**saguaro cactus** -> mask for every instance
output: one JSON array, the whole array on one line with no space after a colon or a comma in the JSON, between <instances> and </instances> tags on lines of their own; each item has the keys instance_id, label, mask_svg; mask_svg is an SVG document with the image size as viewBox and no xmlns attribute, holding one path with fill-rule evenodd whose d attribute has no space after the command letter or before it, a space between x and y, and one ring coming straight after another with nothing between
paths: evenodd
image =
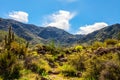
<instances>
[{"instance_id":1,"label":"saguaro cactus","mask_svg":"<svg viewBox=\"0 0 120 80\"><path fill-rule=\"evenodd\" d=\"M28 48L29 44L29 42L26 43L26 48Z\"/></svg>"},{"instance_id":2,"label":"saguaro cactus","mask_svg":"<svg viewBox=\"0 0 120 80\"><path fill-rule=\"evenodd\" d=\"M12 28L13 27L9 26L8 35L5 35L5 47L9 49L11 44L14 40L14 32L12 32Z\"/></svg>"}]
</instances>

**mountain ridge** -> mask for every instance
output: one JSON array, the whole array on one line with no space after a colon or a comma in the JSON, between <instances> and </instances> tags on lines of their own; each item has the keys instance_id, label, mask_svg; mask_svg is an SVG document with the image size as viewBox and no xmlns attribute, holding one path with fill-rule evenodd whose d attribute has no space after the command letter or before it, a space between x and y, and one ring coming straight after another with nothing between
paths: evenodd
<instances>
[{"instance_id":1,"label":"mountain ridge","mask_svg":"<svg viewBox=\"0 0 120 80\"><path fill-rule=\"evenodd\" d=\"M61 29L59 29L55 27L42 27L31 24L27 24L23 23L10 19L6 19L0 18L0 30L4 30L7 31L8 29L8 25L12 26L12 28L16 35L25 39L28 41L29 41L34 44L39 43L47 43L51 41L49 40L53 40L57 43L63 44L67 44L70 45L68 44L81 43L92 43L94 41L103 41L108 38L113 38L118 39L116 38L118 34L120 31L120 24L117 24L119 23L106 27L101 29L93 32L87 35L74 35L67 32Z\"/></svg>"},{"instance_id":2,"label":"mountain ridge","mask_svg":"<svg viewBox=\"0 0 120 80\"><path fill-rule=\"evenodd\" d=\"M84 42L91 43L95 41L102 41L102 42L106 39L118 39L118 37L120 33L120 24L118 23L111 25L103 28L99 30L93 32L87 35L81 39L82 40L78 42L82 43Z\"/></svg>"},{"instance_id":3,"label":"mountain ridge","mask_svg":"<svg viewBox=\"0 0 120 80\"><path fill-rule=\"evenodd\" d=\"M0 29L3 30L7 31L8 29L8 25L12 26L12 28L15 33L16 34L21 37L27 40L28 41L32 41L32 43L40 43L40 42L44 43L48 42L52 39L54 39L54 41L59 43L64 44L69 43L67 44L75 42L78 38L72 34L69 33L61 29L59 29L55 27L39 27L35 25L31 24L27 24L23 23L10 19L6 19L0 18ZM78 36L81 37L82 37L82 35Z\"/></svg>"}]
</instances>

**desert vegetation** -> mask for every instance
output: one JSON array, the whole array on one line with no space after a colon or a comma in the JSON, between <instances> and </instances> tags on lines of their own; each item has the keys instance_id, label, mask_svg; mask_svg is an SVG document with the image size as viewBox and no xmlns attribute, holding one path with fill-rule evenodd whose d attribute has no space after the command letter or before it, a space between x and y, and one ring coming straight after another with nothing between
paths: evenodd
<instances>
[{"instance_id":1,"label":"desert vegetation","mask_svg":"<svg viewBox=\"0 0 120 80\"><path fill-rule=\"evenodd\" d=\"M83 45L84 44L79 44L67 47L61 46L57 44L56 45L53 39L49 44L40 44L32 45L28 42L22 39L17 37L12 30L11 26L8 31L7 34L4 32L5 36L2 35L0 44L0 80L120 80L120 41L116 39L107 39L103 42L95 41L90 45L89 44Z\"/></svg>"}]
</instances>

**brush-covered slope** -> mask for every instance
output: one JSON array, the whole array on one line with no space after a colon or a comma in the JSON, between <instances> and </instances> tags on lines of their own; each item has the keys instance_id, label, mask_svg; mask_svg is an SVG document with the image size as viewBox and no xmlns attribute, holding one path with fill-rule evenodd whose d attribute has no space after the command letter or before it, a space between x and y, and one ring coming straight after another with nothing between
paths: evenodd
<instances>
[{"instance_id":1,"label":"brush-covered slope","mask_svg":"<svg viewBox=\"0 0 120 80\"><path fill-rule=\"evenodd\" d=\"M60 29L53 27L40 27L30 24L25 24L14 20L8 19L6 19L0 18L0 30L6 30L7 32L8 28L8 25L11 25L13 30L17 36L18 35L20 37L24 38L24 39L33 43L33 44L38 43L46 43L52 40L53 40L58 43L66 45L64 44L68 44L67 45L73 44L77 42L82 43L91 43L95 41L104 41L104 40L109 38L112 39L110 38L118 39L118 35L120 34L120 24L115 24L104 28L89 34L85 36L86 35L74 35L67 32L61 29Z\"/></svg>"},{"instance_id":2,"label":"brush-covered slope","mask_svg":"<svg viewBox=\"0 0 120 80\"><path fill-rule=\"evenodd\" d=\"M0 42L3 42L5 38L6 35L8 35L8 32L3 30L0 30ZM15 40L20 43L26 43L26 40L17 36L16 34L15 36Z\"/></svg>"},{"instance_id":3,"label":"brush-covered slope","mask_svg":"<svg viewBox=\"0 0 120 80\"><path fill-rule=\"evenodd\" d=\"M25 24L14 20L8 19L6 19L0 18L0 30L8 30L8 27L9 25L13 27L12 28L15 33L16 34L21 37L27 40L27 41L31 41L33 43L41 43L39 42L45 43L51 41L49 40L54 40L56 42L63 44L71 44L75 42L81 37L82 37L80 34L80 37L78 37L67 32L61 29L60 29L53 27L40 27L30 24Z\"/></svg>"},{"instance_id":4,"label":"brush-covered slope","mask_svg":"<svg viewBox=\"0 0 120 80\"><path fill-rule=\"evenodd\" d=\"M104 41L106 39L118 39L120 35L119 36L120 32L120 24L116 24L109 26L94 32L87 35L83 38L79 40L80 43L87 42L87 43L91 43L95 41Z\"/></svg>"},{"instance_id":5,"label":"brush-covered slope","mask_svg":"<svg viewBox=\"0 0 120 80\"><path fill-rule=\"evenodd\" d=\"M72 43L76 41L77 40L76 36L73 35L61 29L60 29L53 27L47 27L45 28L37 35L47 40L51 40L53 39L56 41L54 42L67 43Z\"/></svg>"},{"instance_id":6,"label":"brush-covered slope","mask_svg":"<svg viewBox=\"0 0 120 80\"><path fill-rule=\"evenodd\" d=\"M41 38L37 36L38 32L43 28L38 28L38 27L34 25L26 24L13 20L9 19L4 19L0 18L0 30L4 30L7 31L8 30L8 26L12 26L12 28L16 35L18 35L18 36L23 38L27 40L28 41L30 41L34 43L39 42L42 40Z\"/></svg>"}]
</instances>

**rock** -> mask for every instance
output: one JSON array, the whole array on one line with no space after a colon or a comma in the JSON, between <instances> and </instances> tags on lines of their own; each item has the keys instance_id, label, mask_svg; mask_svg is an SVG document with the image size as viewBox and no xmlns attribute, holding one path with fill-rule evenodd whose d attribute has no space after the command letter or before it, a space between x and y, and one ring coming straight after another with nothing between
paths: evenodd
<instances>
[{"instance_id":1,"label":"rock","mask_svg":"<svg viewBox=\"0 0 120 80\"><path fill-rule=\"evenodd\" d=\"M67 62L67 58L60 58L59 61L63 62Z\"/></svg>"},{"instance_id":2,"label":"rock","mask_svg":"<svg viewBox=\"0 0 120 80\"><path fill-rule=\"evenodd\" d=\"M120 47L106 48L108 49L104 48L101 48L101 47L97 49L94 53L97 55L101 55L106 54L111 52L116 53L114 52L119 52L120 51Z\"/></svg>"},{"instance_id":3,"label":"rock","mask_svg":"<svg viewBox=\"0 0 120 80\"><path fill-rule=\"evenodd\" d=\"M47 78L41 77L41 80L49 80Z\"/></svg>"},{"instance_id":4,"label":"rock","mask_svg":"<svg viewBox=\"0 0 120 80\"><path fill-rule=\"evenodd\" d=\"M60 71L57 71L53 70L48 72L50 74L55 74L55 75L60 73Z\"/></svg>"},{"instance_id":5,"label":"rock","mask_svg":"<svg viewBox=\"0 0 120 80\"><path fill-rule=\"evenodd\" d=\"M52 68L56 68L57 67L53 62L49 62L49 64L51 67Z\"/></svg>"},{"instance_id":6,"label":"rock","mask_svg":"<svg viewBox=\"0 0 120 80\"><path fill-rule=\"evenodd\" d=\"M82 74L79 70L76 74L77 77L81 77L82 75Z\"/></svg>"}]
</instances>

